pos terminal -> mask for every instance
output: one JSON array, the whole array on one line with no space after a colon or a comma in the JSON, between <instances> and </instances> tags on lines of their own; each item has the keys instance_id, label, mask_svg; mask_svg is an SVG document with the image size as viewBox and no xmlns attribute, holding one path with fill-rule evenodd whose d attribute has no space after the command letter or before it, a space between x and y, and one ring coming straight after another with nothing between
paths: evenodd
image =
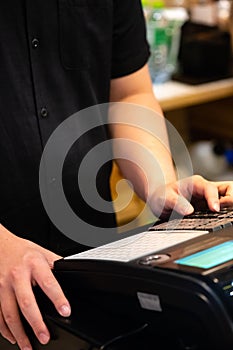
<instances>
[{"instance_id":1,"label":"pos terminal","mask_svg":"<svg viewBox=\"0 0 233 350\"><path fill-rule=\"evenodd\" d=\"M68 290L71 300L83 298L93 305L98 305L102 312L112 316L109 321L113 319L124 320L133 328L134 322L144 328L141 337L145 335L143 349L206 349L217 350L232 349L233 343L233 211L225 209L218 213L200 212L184 218L157 224L140 233L94 249L58 260L55 264L55 275L64 287L69 285Z\"/></svg>"},{"instance_id":2,"label":"pos terminal","mask_svg":"<svg viewBox=\"0 0 233 350\"><path fill-rule=\"evenodd\" d=\"M229 350L233 348L233 211L225 209L219 213L199 212L187 217L167 222L160 222L138 233L108 244L74 255L66 257L55 262L54 273L71 303L72 315L68 318L60 317L47 298L39 289L35 289L37 299L51 334L51 342L45 346L38 343L33 335L30 337L35 350L112 350L165 350L169 349L184 350ZM16 348L4 342L3 350L9 350Z\"/></svg>"}]
</instances>

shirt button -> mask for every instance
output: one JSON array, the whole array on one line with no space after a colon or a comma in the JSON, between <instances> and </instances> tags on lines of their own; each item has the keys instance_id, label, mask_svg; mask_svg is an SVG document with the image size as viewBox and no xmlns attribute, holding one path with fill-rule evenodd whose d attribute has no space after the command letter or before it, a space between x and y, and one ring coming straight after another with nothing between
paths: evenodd
<instances>
[{"instance_id":1,"label":"shirt button","mask_svg":"<svg viewBox=\"0 0 233 350\"><path fill-rule=\"evenodd\" d=\"M33 38L35 39L32 39L32 46L35 50L39 45L39 40L37 38Z\"/></svg>"},{"instance_id":2,"label":"shirt button","mask_svg":"<svg viewBox=\"0 0 233 350\"><path fill-rule=\"evenodd\" d=\"M48 110L44 107L42 107L40 111L41 117L46 118L48 115Z\"/></svg>"}]
</instances>

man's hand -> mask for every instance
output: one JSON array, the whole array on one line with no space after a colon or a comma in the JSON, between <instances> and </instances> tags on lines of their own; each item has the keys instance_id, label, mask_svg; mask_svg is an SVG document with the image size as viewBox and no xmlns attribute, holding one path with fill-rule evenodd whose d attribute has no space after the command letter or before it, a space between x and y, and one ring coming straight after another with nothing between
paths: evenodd
<instances>
[{"instance_id":1,"label":"man's hand","mask_svg":"<svg viewBox=\"0 0 233 350\"><path fill-rule=\"evenodd\" d=\"M49 332L44 322L33 293L32 286L38 284L44 292L51 300L59 313L63 316L70 316L70 306L51 270L53 266L54 261L61 257L27 240L22 239L13 235L0 224L0 261L1 265L0 276L0 332L4 338L8 339L12 343L17 343L21 350L33 350L30 342L24 330L20 319L19 308L32 328L36 336L42 344L46 344L50 337Z\"/></svg>"},{"instance_id":2,"label":"man's hand","mask_svg":"<svg viewBox=\"0 0 233 350\"><path fill-rule=\"evenodd\" d=\"M233 207L233 181L213 182L209 181L198 175L194 175L194 176L186 178L176 182L173 182L165 186L161 186L154 191L148 200L148 202L154 214L159 217L164 219L168 219L172 211L174 210L181 215L189 215L195 210L209 209L216 212L225 207Z\"/></svg>"}]
</instances>

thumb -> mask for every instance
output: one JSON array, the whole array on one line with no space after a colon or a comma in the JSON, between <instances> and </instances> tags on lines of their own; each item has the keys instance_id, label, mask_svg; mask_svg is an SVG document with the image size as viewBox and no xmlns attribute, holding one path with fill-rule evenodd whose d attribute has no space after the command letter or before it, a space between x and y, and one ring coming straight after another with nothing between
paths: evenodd
<instances>
[{"instance_id":1,"label":"thumb","mask_svg":"<svg viewBox=\"0 0 233 350\"><path fill-rule=\"evenodd\" d=\"M188 200L184 197L179 195L177 198L175 206L174 205L174 210L181 215L191 215L189 214L193 213L194 209L193 207Z\"/></svg>"}]
</instances>

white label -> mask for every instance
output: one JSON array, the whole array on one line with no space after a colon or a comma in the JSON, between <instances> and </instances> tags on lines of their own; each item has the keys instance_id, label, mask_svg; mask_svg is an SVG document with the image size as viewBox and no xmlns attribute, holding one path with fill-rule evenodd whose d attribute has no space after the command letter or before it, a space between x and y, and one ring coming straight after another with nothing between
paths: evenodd
<instances>
[{"instance_id":1,"label":"white label","mask_svg":"<svg viewBox=\"0 0 233 350\"><path fill-rule=\"evenodd\" d=\"M138 292L137 294L141 307L144 309L155 311L160 311L161 313L162 309L160 304L160 300L158 295L155 295L146 293Z\"/></svg>"}]
</instances>

